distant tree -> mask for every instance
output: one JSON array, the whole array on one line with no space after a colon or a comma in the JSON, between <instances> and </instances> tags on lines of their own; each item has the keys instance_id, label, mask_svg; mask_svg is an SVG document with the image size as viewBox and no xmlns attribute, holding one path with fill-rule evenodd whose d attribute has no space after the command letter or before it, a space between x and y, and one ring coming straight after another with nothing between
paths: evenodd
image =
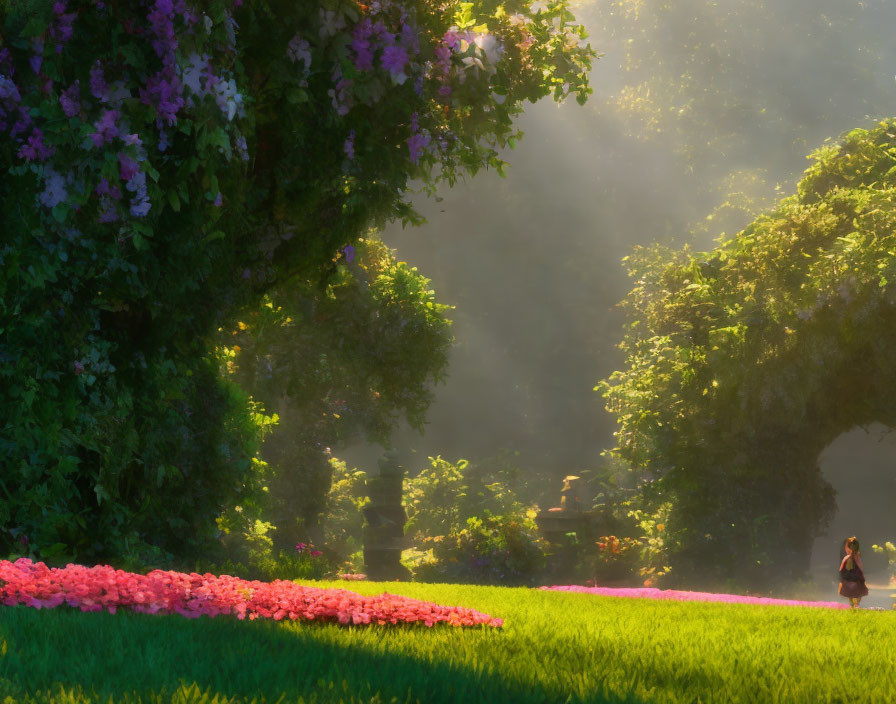
<instances>
[{"instance_id":1,"label":"distant tree","mask_svg":"<svg viewBox=\"0 0 896 704\"><path fill-rule=\"evenodd\" d=\"M285 550L301 539L323 540L317 525L331 484L330 454L361 439L385 444L402 417L422 434L426 411L432 400L431 384L444 380L451 341L450 322L444 315L452 307L437 303L427 279L396 257L372 232L342 253L323 290L316 280L294 281L272 290L258 309L249 312L222 341L232 379L267 408L277 411L278 425L266 439L260 453L276 478L268 484L274 512L270 517L277 530L273 544Z\"/></svg>"}]
</instances>

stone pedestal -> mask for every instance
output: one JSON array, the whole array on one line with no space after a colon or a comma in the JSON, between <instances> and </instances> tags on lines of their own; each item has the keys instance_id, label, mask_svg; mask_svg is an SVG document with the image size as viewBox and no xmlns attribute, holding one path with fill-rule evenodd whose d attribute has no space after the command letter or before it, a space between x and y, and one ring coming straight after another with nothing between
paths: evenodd
<instances>
[{"instance_id":1,"label":"stone pedestal","mask_svg":"<svg viewBox=\"0 0 896 704\"><path fill-rule=\"evenodd\" d=\"M407 518L402 502L404 470L397 462L397 453L391 449L379 459L379 475L368 478L366 483L370 502L363 510L365 521L362 532L364 547L365 573L370 581L410 580L412 574L400 563L401 551L410 547L404 535L404 528Z\"/></svg>"}]
</instances>

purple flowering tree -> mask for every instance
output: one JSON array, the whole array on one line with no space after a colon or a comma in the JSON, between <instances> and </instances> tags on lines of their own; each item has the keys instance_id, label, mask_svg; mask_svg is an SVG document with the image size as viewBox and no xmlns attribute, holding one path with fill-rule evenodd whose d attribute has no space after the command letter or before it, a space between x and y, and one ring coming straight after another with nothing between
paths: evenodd
<instances>
[{"instance_id":1,"label":"purple flowering tree","mask_svg":"<svg viewBox=\"0 0 896 704\"><path fill-rule=\"evenodd\" d=\"M202 554L214 543L214 517L262 487L255 454L263 418L220 372L214 336L266 292L296 276L327 272L337 251L356 242L370 228L397 218L414 223L422 221L405 200L409 180L420 177L430 190L462 171L504 167L496 151L516 139L511 122L525 100L574 94L584 103L592 51L563 1L551 0L535 11L526 0L495 8L493 3L380 0L364 4L343 0L321 7L315 2L215 0L147 0L135 3L59 0L48 6L0 5L0 212L0 406L15 409L0 430L0 451L6 462L0 477L0 548L14 549L11 530L28 535L37 554L50 561L109 559L122 555Z\"/></svg>"}]
</instances>

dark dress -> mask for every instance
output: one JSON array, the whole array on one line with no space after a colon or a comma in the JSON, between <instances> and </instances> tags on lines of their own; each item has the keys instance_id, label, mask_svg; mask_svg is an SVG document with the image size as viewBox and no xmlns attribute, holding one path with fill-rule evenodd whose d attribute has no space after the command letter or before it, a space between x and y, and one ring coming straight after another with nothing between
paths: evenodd
<instances>
[{"instance_id":1,"label":"dark dress","mask_svg":"<svg viewBox=\"0 0 896 704\"><path fill-rule=\"evenodd\" d=\"M857 598L867 596L869 593L862 570L858 566L853 559L853 565L852 569L844 569L840 571L840 583L838 593L845 598Z\"/></svg>"}]
</instances>

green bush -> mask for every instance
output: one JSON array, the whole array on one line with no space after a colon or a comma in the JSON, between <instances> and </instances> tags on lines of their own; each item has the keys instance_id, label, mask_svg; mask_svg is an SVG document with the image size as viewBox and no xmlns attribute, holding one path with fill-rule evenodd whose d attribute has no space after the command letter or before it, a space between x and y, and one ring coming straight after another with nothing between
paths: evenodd
<instances>
[{"instance_id":1,"label":"green bush","mask_svg":"<svg viewBox=\"0 0 896 704\"><path fill-rule=\"evenodd\" d=\"M414 579L418 581L513 585L537 585L545 564L546 543L538 535L533 515L524 514L495 516L486 511L484 516L468 518L464 529L444 535L422 539L422 546L429 553L415 565Z\"/></svg>"}]
</instances>

